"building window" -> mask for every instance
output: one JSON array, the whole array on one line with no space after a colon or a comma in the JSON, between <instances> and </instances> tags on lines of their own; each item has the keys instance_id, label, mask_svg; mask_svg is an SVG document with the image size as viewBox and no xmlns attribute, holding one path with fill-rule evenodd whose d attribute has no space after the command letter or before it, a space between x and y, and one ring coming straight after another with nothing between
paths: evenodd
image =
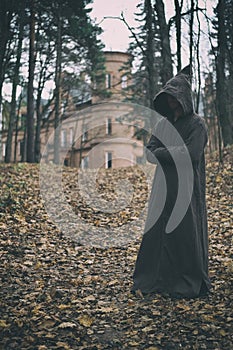
<instances>
[{"instance_id":1,"label":"building window","mask_svg":"<svg viewBox=\"0 0 233 350\"><path fill-rule=\"evenodd\" d=\"M106 74L106 88L109 89L111 88L111 74L107 73L109 74Z\"/></svg>"},{"instance_id":2,"label":"building window","mask_svg":"<svg viewBox=\"0 0 233 350\"><path fill-rule=\"evenodd\" d=\"M67 131L68 130L64 129L62 130L61 131L61 147L66 147L67 145Z\"/></svg>"},{"instance_id":3,"label":"building window","mask_svg":"<svg viewBox=\"0 0 233 350\"><path fill-rule=\"evenodd\" d=\"M87 125L84 124L82 130L82 141L87 141L88 138L88 134Z\"/></svg>"},{"instance_id":4,"label":"building window","mask_svg":"<svg viewBox=\"0 0 233 350\"><path fill-rule=\"evenodd\" d=\"M125 74L123 77L122 75L121 84L122 89L128 88L127 87L127 77Z\"/></svg>"},{"instance_id":5,"label":"building window","mask_svg":"<svg viewBox=\"0 0 233 350\"><path fill-rule=\"evenodd\" d=\"M112 133L112 122L111 118L107 118L106 121L106 133L107 135L111 135Z\"/></svg>"},{"instance_id":6,"label":"building window","mask_svg":"<svg viewBox=\"0 0 233 350\"><path fill-rule=\"evenodd\" d=\"M69 159L65 158L64 161L64 166L69 166Z\"/></svg>"},{"instance_id":7,"label":"building window","mask_svg":"<svg viewBox=\"0 0 233 350\"><path fill-rule=\"evenodd\" d=\"M73 128L70 128L69 131L69 140L70 146L72 146L74 142L74 132Z\"/></svg>"},{"instance_id":8,"label":"building window","mask_svg":"<svg viewBox=\"0 0 233 350\"><path fill-rule=\"evenodd\" d=\"M81 168L84 169L85 169L89 167L89 158L90 157L86 156L82 158L81 164Z\"/></svg>"},{"instance_id":9,"label":"building window","mask_svg":"<svg viewBox=\"0 0 233 350\"><path fill-rule=\"evenodd\" d=\"M63 115L65 113L66 105L66 101L62 101L61 104L61 114Z\"/></svg>"},{"instance_id":10,"label":"building window","mask_svg":"<svg viewBox=\"0 0 233 350\"><path fill-rule=\"evenodd\" d=\"M5 157L6 151L6 143L2 143L2 156Z\"/></svg>"},{"instance_id":11,"label":"building window","mask_svg":"<svg viewBox=\"0 0 233 350\"><path fill-rule=\"evenodd\" d=\"M111 168L112 168L112 152L106 152L105 155L105 167L106 169Z\"/></svg>"}]
</instances>

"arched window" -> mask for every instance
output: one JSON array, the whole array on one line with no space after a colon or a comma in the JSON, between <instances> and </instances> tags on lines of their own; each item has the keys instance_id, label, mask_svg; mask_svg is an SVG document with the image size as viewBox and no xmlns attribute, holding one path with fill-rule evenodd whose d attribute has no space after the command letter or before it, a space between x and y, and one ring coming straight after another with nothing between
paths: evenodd
<instances>
[{"instance_id":1,"label":"arched window","mask_svg":"<svg viewBox=\"0 0 233 350\"><path fill-rule=\"evenodd\" d=\"M123 75L121 79L121 85L122 89L128 88L127 87L127 76L125 75Z\"/></svg>"},{"instance_id":2,"label":"arched window","mask_svg":"<svg viewBox=\"0 0 233 350\"><path fill-rule=\"evenodd\" d=\"M111 88L111 75L112 74L108 73L106 75L106 87L107 89Z\"/></svg>"},{"instance_id":3,"label":"arched window","mask_svg":"<svg viewBox=\"0 0 233 350\"><path fill-rule=\"evenodd\" d=\"M111 118L107 118L106 121L106 133L107 135L111 135L112 133L112 122Z\"/></svg>"},{"instance_id":4,"label":"arched window","mask_svg":"<svg viewBox=\"0 0 233 350\"><path fill-rule=\"evenodd\" d=\"M111 168L112 168L112 152L106 152L105 155L105 167L106 169Z\"/></svg>"}]
</instances>

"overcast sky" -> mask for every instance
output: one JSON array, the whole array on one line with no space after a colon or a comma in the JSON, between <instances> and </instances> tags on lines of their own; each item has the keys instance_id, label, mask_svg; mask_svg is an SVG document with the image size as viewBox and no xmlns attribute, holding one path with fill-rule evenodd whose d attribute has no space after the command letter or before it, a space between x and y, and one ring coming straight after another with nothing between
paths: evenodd
<instances>
[{"instance_id":1,"label":"overcast sky","mask_svg":"<svg viewBox=\"0 0 233 350\"><path fill-rule=\"evenodd\" d=\"M96 22L99 23L101 22L101 26L104 31L104 33L100 36L105 45L105 50L122 51L126 51L128 47L129 41L129 37L130 33L126 26L122 21L115 19L104 19L104 17L114 16L115 17L119 17L122 11L124 14L124 16L128 24L132 27L138 25L134 18L134 13L138 12L136 6L141 1L137 0L94 0L91 6L94 9L91 13L92 18L96 18ZM173 0L166 0L166 11L169 16L172 16L173 12ZM169 3L171 4L169 7Z\"/></svg>"},{"instance_id":2,"label":"overcast sky","mask_svg":"<svg viewBox=\"0 0 233 350\"><path fill-rule=\"evenodd\" d=\"M101 37L102 40L105 45L105 50L116 51L126 51L128 48L130 32L122 21L115 19L104 19L104 17L114 16L115 17L119 17L122 11L127 22L131 27L138 26L138 22L135 21L135 12L139 12L136 7L140 0L93 0L93 3L90 5L93 9L91 13L91 17L96 19L96 24L100 23L100 25L104 31ZM209 63L206 57L205 53L207 53L209 49L209 41L208 39L206 22L203 16L200 16L202 30L206 31L206 35L202 35L201 48L201 64L208 66ZM184 20L182 22L182 30L184 34L182 38L182 64L184 65L188 63L189 57L189 38L188 33L189 29ZM213 7L216 6L217 0L199 0L199 6L203 8L206 6L208 15L213 16ZM174 0L164 0L167 20L171 18L174 14ZM176 50L175 30L173 26L171 32L172 37L171 44L173 53ZM190 0L184 0L184 10L186 10L190 3Z\"/></svg>"},{"instance_id":3,"label":"overcast sky","mask_svg":"<svg viewBox=\"0 0 233 350\"><path fill-rule=\"evenodd\" d=\"M100 36L105 45L105 50L122 51L126 51L128 47L129 39L128 40L129 32L125 25L122 21L115 19L104 19L104 17L111 16L115 17L120 16L121 12L123 11L125 17L130 26L135 25L134 18L134 14L136 10L136 4L139 2L136 0L94 0L91 6L93 9L91 13L92 18L96 18L96 22L99 23L101 22L101 26L104 31L104 33Z\"/></svg>"}]
</instances>

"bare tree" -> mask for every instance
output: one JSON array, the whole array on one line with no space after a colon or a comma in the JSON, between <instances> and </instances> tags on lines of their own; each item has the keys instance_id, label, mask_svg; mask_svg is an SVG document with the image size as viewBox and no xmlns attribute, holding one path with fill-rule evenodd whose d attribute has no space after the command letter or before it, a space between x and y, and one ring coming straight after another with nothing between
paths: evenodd
<instances>
[{"instance_id":1,"label":"bare tree","mask_svg":"<svg viewBox=\"0 0 233 350\"><path fill-rule=\"evenodd\" d=\"M197 21L198 25L198 29L196 45L196 53L197 71L197 87L196 106L196 111L198 114L200 101L201 89L201 73L200 56L200 52L199 50L200 46L201 28L201 24L199 16L199 11L197 11L196 14ZM197 7L198 5L198 0L197 2Z\"/></svg>"},{"instance_id":2,"label":"bare tree","mask_svg":"<svg viewBox=\"0 0 233 350\"><path fill-rule=\"evenodd\" d=\"M191 0L190 14L189 29L189 58L190 66L192 66L193 60L193 31L194 15L194 0Z\"/></svg>"},{"instance_id":3,"label":"bare tree","mask_svg":"<svg viewBox=\"0 0 233 350\"><path fill-rule=\"evenodd\" d=\"M148 74L148 84L149 102L149 106L152 110L153 108L153 100L154 100L156 84L155 85L156 80L155 63L155 49L154 38L155 34L153 24L153 17L152 13L153 13L152 7L151 0L145 0L145 5L144 3L145 11L145 18L146 16L145 24L145 28L147 33L146 40L147 41L146 46L146 53L145 57L146 63L146 67Z\"/></svg>"},{"instance_id":4,"label":"bare tree","mask_svg":"<svg viewBox=\"0 0 233 350\"><path fill-rule=\"evenodd\" d=\"M216 60L216 74L217 78L216 83L216 95L217 109L219 120L221 127L222 134L224 146L228 145L233 143L233 139L232 134L231 125L227 111L227 103L226 98L227 94L226 85L226 76L225 72L226 66L226 35L225 37L226 30L225 25L226 27L224 15L226 10L226 5L225 1L219 0L216 10L217 19L218 23L217 28L217 38L218 48Z\"/></svg>"},{"instance_id":5,"label":"bare tree","mask_svg":"<svg viewBox=\"0 0 233 350\"><path fill-rule=\"evenodd\" d=\"M22 47L24 32L24 13L22 10L19 16L19 30L18 41L16 57L12 87L10 117L8 129L6 147L5 162L7 163L11 162L12 154L12 145L13 133L15 125L16 117L16 92L19 81L19 75L20 63L22 52Z\"/></svg>"},{"instance_id":6,"label":"bare tree","mask_svg":"<svg viewBox=\"0 0 233 350\"><path fill-rule=\"evenodd\" d=\"M169 27L169 26L166 21L165 13L164 4L162 0L156 0L155 3L155 10L157 14L158 19L159 29L161 44L161 55L162 59L161 74L161 78L162 84L166 84L167 80L171 78L173 74L172 61L172 57L170 44Z\"/></svg>"},{"instance_id":7,"label":"bare tree","mask_svg":"<svg viewBox=\"0 0 233 350\"><path fill-rule=\"evenodd\" d=\"M36 117L35 140L35 162L39 162L41 157L41 136L42 120L43 116L47 111L51 104L52 99L49 99L45 105L42 105L42 95L45 85L46 81L50 80L53 74L48 68L51 63L51 57L53 54L54 49L52 45L50 39L45 43L43 39L40 35L40 25L38 25L37 38L36 42L37 46L36 50L38 54L38 82L36 98ZM44 34L42 31L42 37Z\"/></svg>"},{"instance_id":8,"label":"bare tree","mask_svg":"<svg viewBox=\"0 0 233 350\"><path fill-rule=\"evenodd\" d=\"M26 140L27 148L26 146L27 154L27 162L32 163L34 162L34 84L35 58L35 0L31 0L30 7L30 36L29 59L29 69L28 82L27 105L27 129Z\"/></svg>"},{"instance_id":9,"label":"bare tree","mask_svg":"<svg viewBox=\"0 0 233 350\"><path fill-rule=\"evenodd\" d=\"M1 3L0 10L0 161L2 161L2 139L3 119L2 92L3 84L7 68L7 64L10 59L9 45L8 45L11 35L11 29L10 29L13 16L13 10L6 1L5 1Z\"/></svg>"},{"instance_id":10,"label":"bare tree","mask_svg":"<svg viewBox=\"0 0 233 350\"><path fill-rule=\"evenodd\" d=\"M57 32L56 53L56 59L55 80L55 108L54 127L55 131L54 136L54 162L55 164L59 164L60 158L59 160L60 148L60 130L59 126L60 122L60 115L61 93L61 67L62 45L62 22L61 5L59 2L58 6L57 17Z\"/></svg>"},{"instance_id":11,"label":"bare tree","mask_svg":"<svg viewBox=\"0 0 233 350\"><path fill-rule=\"evenodd\" d=\"M176 35L177 53L177 70L179 71L181 68L181 18L182 14L183 0L179 3L179 0L174 0L175 6L175 10L176 12L175 17Z\"/></svg>"}]
</instances>

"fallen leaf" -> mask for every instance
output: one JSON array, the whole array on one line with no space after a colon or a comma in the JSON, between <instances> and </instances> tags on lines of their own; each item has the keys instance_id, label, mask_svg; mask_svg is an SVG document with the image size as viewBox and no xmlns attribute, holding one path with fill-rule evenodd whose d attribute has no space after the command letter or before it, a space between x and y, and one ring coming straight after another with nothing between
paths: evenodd
<instances>
[{"instance_id":1,"label":"fallen leaf","mask_svg":"<svg viewBox=\"0 0 233 350\"><path fill-rule=\"evenodd\" d=\"M78 320L80 324L86 327L90 327L92 324L94 320L88 315L83 315L79 317Z\"/></svg>"},{"instance_id":2,"label":"fallen leaf","mask_svg":"<svg viewBox=\"0 0 233 350\"><path fill-rule=\"evenodd\" d=\"M59 328L73 328L77 326L75 323L69 322L65 322L61 323L58 327Z\"/></svg>"},{"instance_id":3,"label":"fallen leaf","mask_svg":"<svg viewBox=\"0 0 233 350\"><path fill-rule=\"evenodd\" d=\"M5 322L6 321L1 319L0 322L0 326L1 328L5 328L8 327L7 323Z\"/></svg>"}]
</instances>

